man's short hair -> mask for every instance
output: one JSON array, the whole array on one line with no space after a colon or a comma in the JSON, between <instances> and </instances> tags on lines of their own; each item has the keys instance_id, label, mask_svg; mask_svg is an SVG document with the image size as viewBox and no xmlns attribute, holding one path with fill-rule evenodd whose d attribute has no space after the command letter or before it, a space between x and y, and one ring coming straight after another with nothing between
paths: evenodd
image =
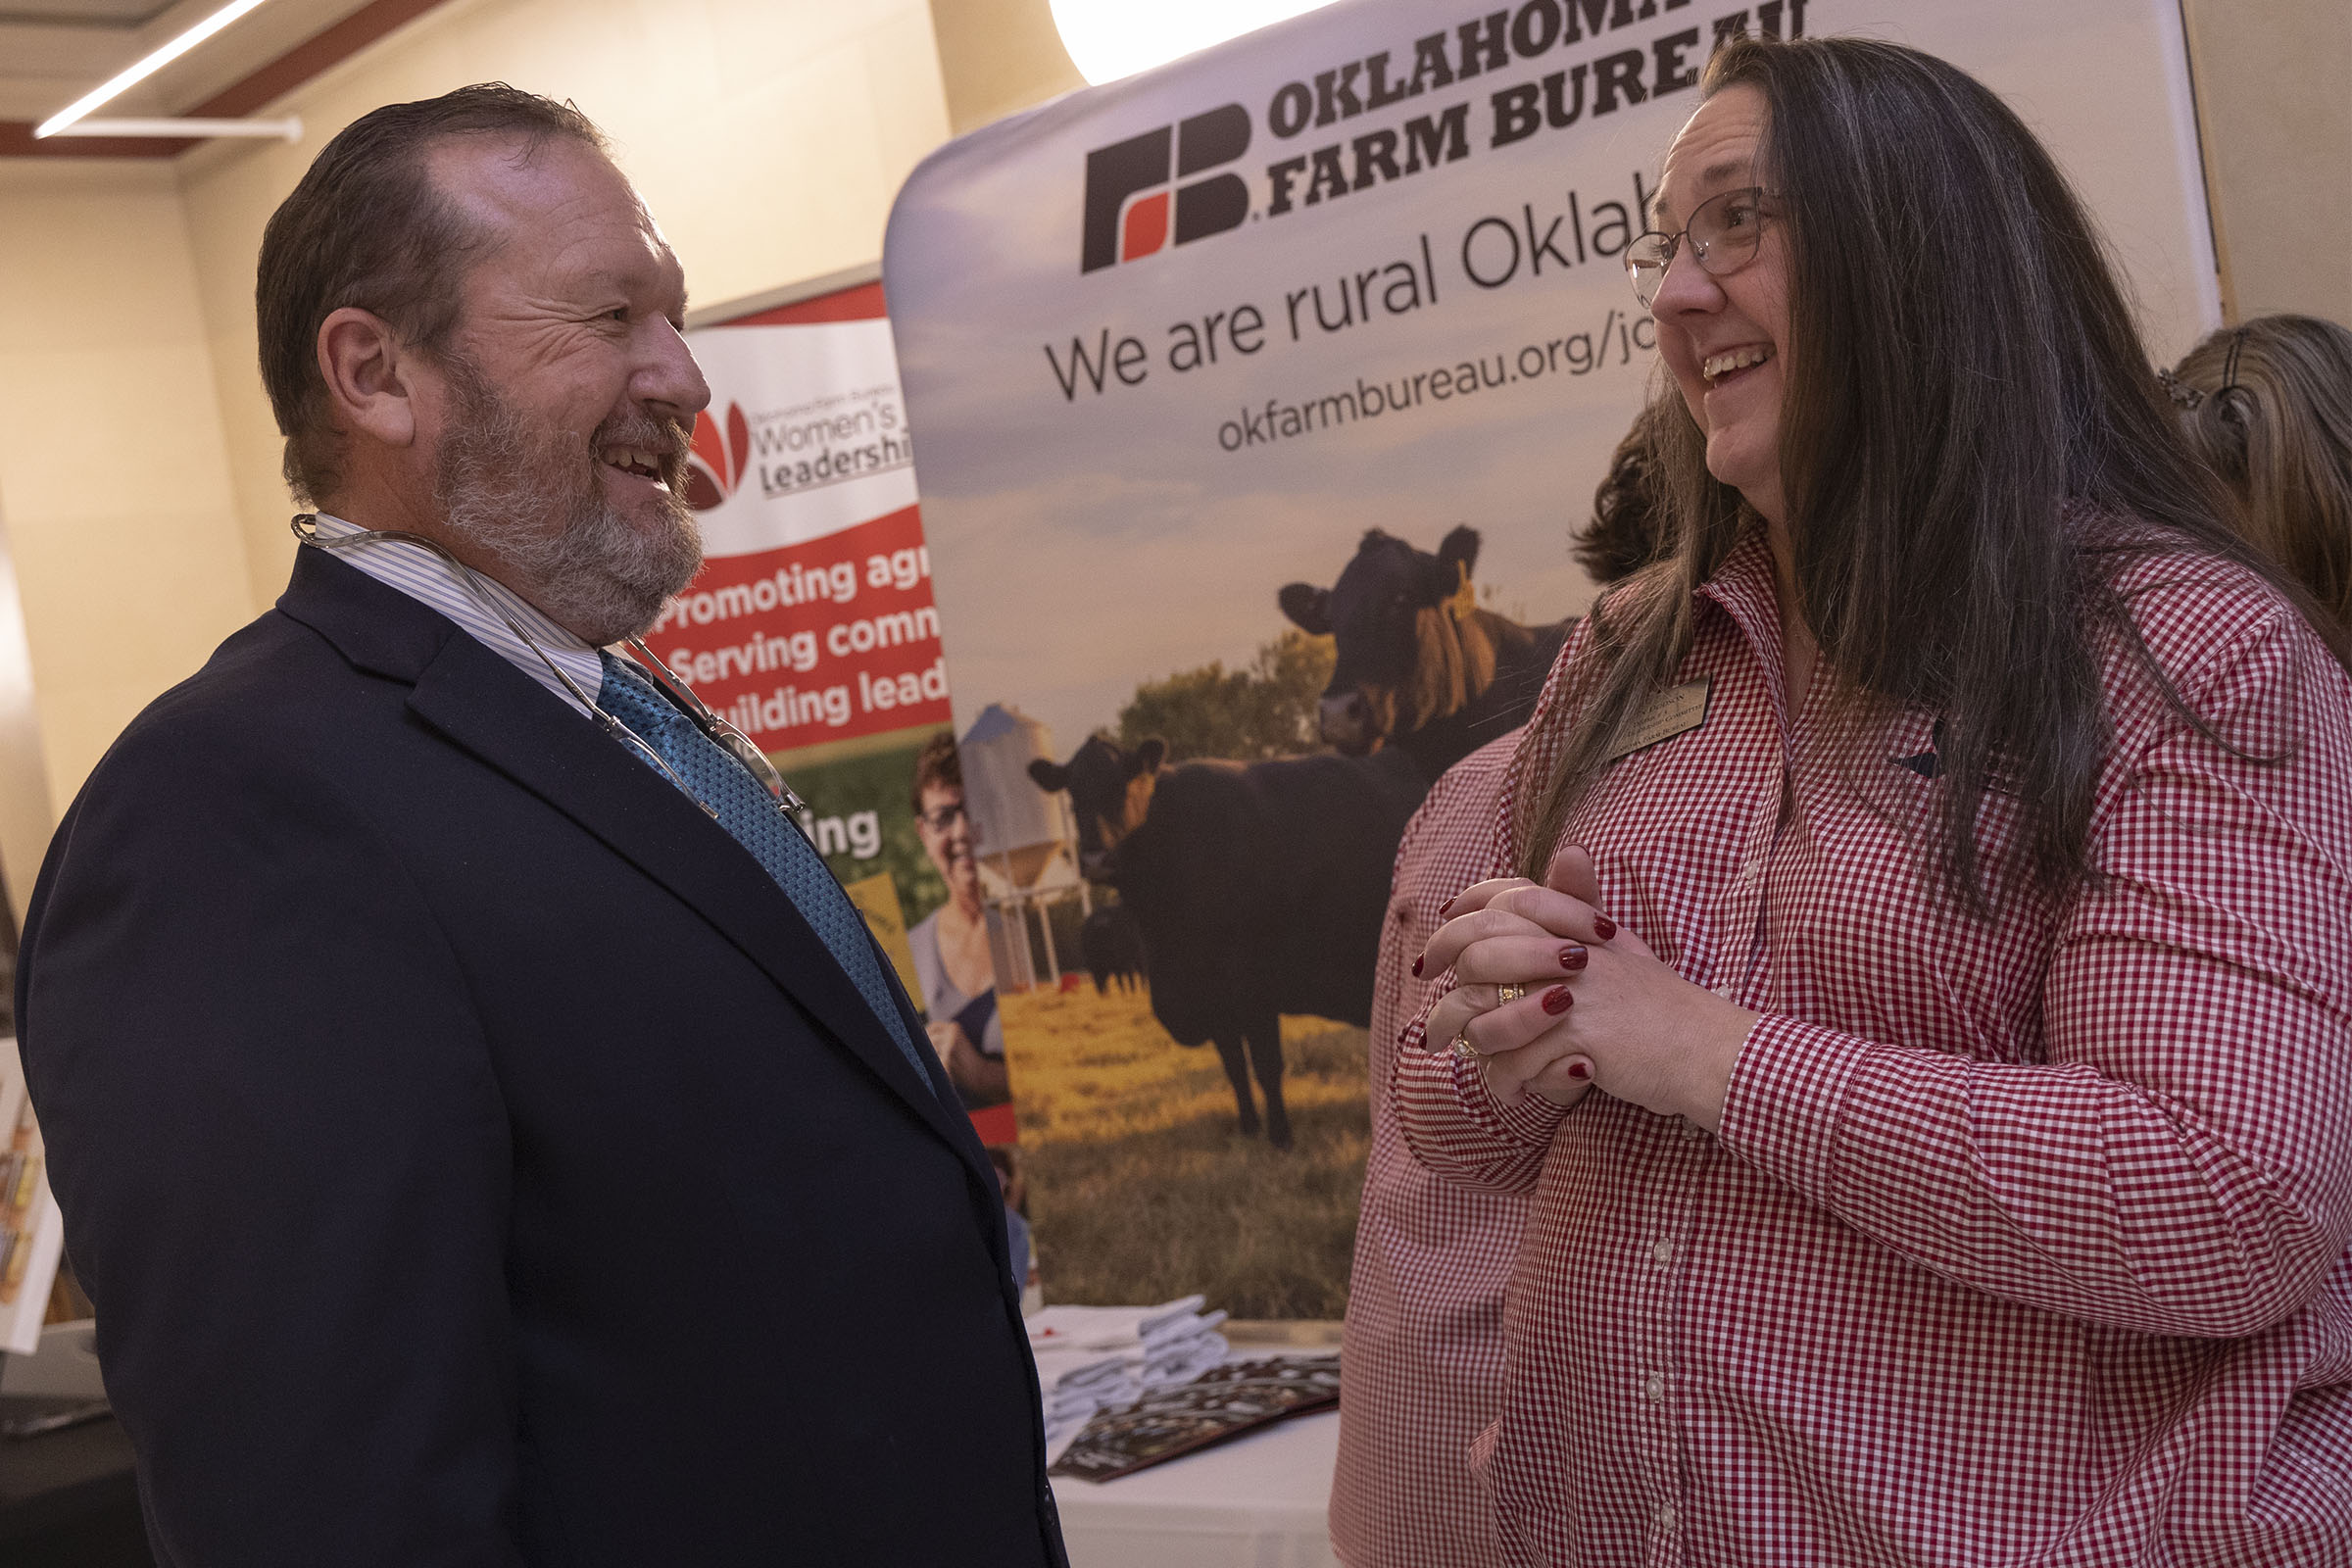
<instances>
[{"instance_id":1,"label":"man's short hair","mask_svg":"<svg viewBox=\"0 0 2352 1568\"><path fill-rule=\"evenodd\" d=\"M464 87L432 99L382 107L359 119L330 140L267 225L260 256L256 294L261 372L279 429L286 438L283 474L298 501L312 505L338 485L341 443L328 421L326 389L316 360L320 325L337 308L361 308L384 319L407 345L437 356L460 320L464 273L492 241L430 179L425 156L433 142L456 135L489 135L517 139L526 158L552 137L565 137L608 153L605 135L574 106L494 82Z\"/></svg>"}]
</instances>

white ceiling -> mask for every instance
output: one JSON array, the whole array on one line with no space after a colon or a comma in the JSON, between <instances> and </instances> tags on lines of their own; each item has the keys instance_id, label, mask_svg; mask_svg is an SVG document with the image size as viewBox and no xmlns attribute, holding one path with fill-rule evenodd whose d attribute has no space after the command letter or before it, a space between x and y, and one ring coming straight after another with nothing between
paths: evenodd
<instances>
[{"instance_id":1,"label":"white ceiling","mask_svg":"<svg viewBox=\"0 0 2352 1568\"><path fill-rule=\"evenodd\" d=\"M0 0L0 121L39 122L221 7L224 0ZM365 5L368 0L270 0L96 113L105 118L175 115L207 100Z\"/></svg>"}]
</instances>

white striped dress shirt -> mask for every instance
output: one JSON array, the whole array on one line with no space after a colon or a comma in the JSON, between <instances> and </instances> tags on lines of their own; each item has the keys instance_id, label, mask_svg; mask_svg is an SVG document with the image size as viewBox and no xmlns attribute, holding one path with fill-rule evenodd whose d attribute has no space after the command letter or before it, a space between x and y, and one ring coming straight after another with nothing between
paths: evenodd
<instances>
[{"instance_id":1,"label":"white striped dress shirt","mask_svg":"<svg viewBox=\"0 0 2352 1568\"><path fill-rule=\"evenodd\" d=\"M437 554L406 541L387 539L334 550L336 557L378 581L404 593L443 614L577 711L588 711L550 667L550 660L593 698L602 688L604 673L598 651L556 623L496 580L476 571L471 578ZM368 531L356 524L320 512L316 516L317 535L327 540L347 538ZM547 656L543 660L498 612L501 608Z\"/></svg>"}]
</instances>

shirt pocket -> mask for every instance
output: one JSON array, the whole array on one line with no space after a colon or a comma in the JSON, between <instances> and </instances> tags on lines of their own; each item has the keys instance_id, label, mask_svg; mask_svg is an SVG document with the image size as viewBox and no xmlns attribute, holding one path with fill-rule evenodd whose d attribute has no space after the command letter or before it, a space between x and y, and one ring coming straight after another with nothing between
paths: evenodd
<instances>
[{"instance_id":1,"label":"shirt pocket","mask_svg":"<svg viewBox=\"0 0 2352 1568\"><path fill-rule=\"evenodd\" d=\"M1818 989L1824 1023L1886 1044L1936 1050L1995 1061L2039 1059L2038 978L2047 964L2051 920L2041 896L2017 884L2011 851L2024 824L2023 802L1999 788L1985 790L1976 814L1980 862L2000 868L2000 911L1988 920L1970 910L1945 874L1945 814L1949 789L1938 720L1925 712L1907 712L1859 745L1841 763L1823 809L1808 814L1807 830L1815 836L1791 907L1781 911L1780 930L1832 950L1811 954L1801 967Z\"/></svg>"}]
</instances>

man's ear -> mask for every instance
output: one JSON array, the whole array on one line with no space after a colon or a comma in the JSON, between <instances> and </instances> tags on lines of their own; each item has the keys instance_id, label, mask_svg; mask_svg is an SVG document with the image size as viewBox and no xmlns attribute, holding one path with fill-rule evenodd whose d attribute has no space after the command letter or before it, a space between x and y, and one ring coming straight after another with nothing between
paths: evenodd
<instances>
[{"instance_id":1,"label":"man's ear","mask_svg":"<svg viewBox=\"0 0 2352 1568\"><path fill-rule=\"evenodd\" d=\"M322 321L317 339L317 358L327 395L330 425L347 433L361 435L383 446L403 448L414 445L417 434L417 412L413 402L417 359L381 318L353 306L336 309Z\"/></svg>"}]
</instances>

